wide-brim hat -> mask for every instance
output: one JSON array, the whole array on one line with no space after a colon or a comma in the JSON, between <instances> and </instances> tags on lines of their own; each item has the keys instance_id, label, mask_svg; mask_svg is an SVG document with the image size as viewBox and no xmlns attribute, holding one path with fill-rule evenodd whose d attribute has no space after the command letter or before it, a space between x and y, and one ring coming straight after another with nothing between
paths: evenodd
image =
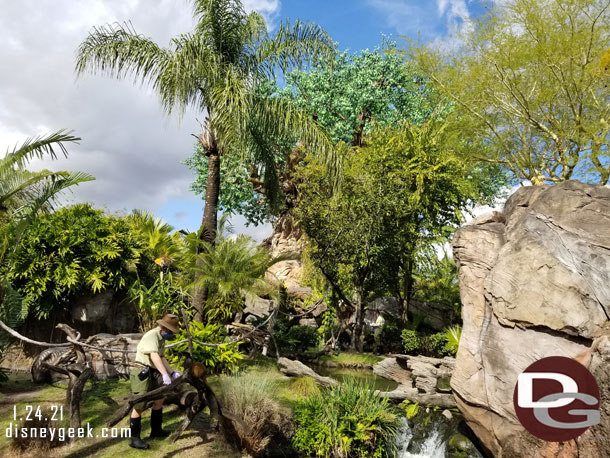
<instances>
[{"instance_id":1,"label":"wide-brim hat","mask_svg":"<svg viewBox=\"0 0 610 458\"><path fill-rule=\"evenodd\" d=\"M165 314L160 320L156 320L158 324L168 329L174 333L180 333L180 322L178 316L173 314Z\"/></svg>"}]
</instances>

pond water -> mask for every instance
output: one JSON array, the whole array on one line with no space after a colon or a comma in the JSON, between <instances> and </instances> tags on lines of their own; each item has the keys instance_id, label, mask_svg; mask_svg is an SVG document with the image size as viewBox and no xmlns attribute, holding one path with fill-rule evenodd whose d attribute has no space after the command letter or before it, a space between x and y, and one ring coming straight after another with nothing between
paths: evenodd
<instances>
[{"instance_id":1,"label":"pond water","mask_svg":"<svg viewBox=\"0 0 610 458\"><path fill-rule=\"evenodd\" d=\"M372 384L376 390L385 391L391 391L397 388L398 384L396 382L374 375L370 369L340 368L334 368L323 366L314 366L313 369L320 375L331 377L340 382L342 382L349 378L354 378Z\"/></svg>"}]
</instances>

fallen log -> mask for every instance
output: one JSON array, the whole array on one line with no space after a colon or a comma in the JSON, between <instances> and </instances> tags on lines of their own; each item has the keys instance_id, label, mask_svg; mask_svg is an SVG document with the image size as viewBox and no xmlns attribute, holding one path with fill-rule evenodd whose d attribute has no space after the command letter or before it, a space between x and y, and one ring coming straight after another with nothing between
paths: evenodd
<instances>
[{"instance_id":1,"label":"fallen log","mask_svg":"<svg viewBox=\"0 0 610 458\"><path fill-rule=\"evenodd\" d=\"M319 375L309 367L297 360L292 360L282 357L277 360L281 372L288 376L303 377L309 377L314 379L319 385L327 387L334 386L338 386L339 382L332 378Z\"/></svg>"}]
</instances>

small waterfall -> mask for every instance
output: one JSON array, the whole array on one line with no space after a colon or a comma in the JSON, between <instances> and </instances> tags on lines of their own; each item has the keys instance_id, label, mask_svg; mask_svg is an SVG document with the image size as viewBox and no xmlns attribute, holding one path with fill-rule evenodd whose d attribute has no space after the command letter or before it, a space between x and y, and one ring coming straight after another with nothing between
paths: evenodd
<instances>
[{"instance_id":1,"label":"small waterfall","mask_svg":"<svg viewBox=\"0 0 610 458\"><path fill-rule=\"evenodd\" d=\"M407 419L403 417L400 419L401 425L398 430L397 441L398 451L397 458L445 458L446 454L446 442L440 429L439 423L435 422L430 424L427 429L428 433L423 442L417 446L417 450L408 450L413 438L413 432L409 426Z\"/></svg>"}]
</instances>

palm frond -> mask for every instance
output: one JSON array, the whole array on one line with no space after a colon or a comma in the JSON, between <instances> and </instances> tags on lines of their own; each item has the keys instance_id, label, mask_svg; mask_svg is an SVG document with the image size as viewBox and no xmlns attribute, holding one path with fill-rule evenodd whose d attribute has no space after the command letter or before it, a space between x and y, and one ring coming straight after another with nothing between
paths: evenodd
<instances>
[{"instance_id":1,"label":"palm frond","mask_svg":"<svg viewBox=\"0 0 610 458\"><path fill-rule=\"evenodd\" d=\"M335 45L330 36L319 26L313 23L304 23L297 20L291 25L287 22L281 25L277 31L272 37L262 41L252 55L250 64L253 72L267 78L275 78L276 69L286 72L303 65L308 62L327 61L332 61L336 53Z\"/></svg>"},{"instance_id":2,"label":"palm frond","mask_svg":"<svg viewBox=\"0 0 610 458\"><path fill-rule=\"evenodd\" d=\"M15 146L13 150L7 152L4 158L0 159L0 176L17 168L23 168L25 164L35 157L42 158L46 155L52 156L50 157L56 160L57 156L56 149L59 149L62 154L67 158L67 151L64 142L73 142L77 143L82 138L71 135L73 131L67 131L63 129L47 135L28 138L24 143L19 146Z\"/></svg>"},{"instance_id":3,"label":"palm frond","mask_svg":"<svg viewBox=\"0 0 610 458\"><path fill-rule=\"evenodd\" d=\"M144 82L148 81L154 84L156 77L161 74L170 59L170 53L166 50L161 48L150 39L138 34L129 23L122 24L117 23L93 28L86 39L82 42L77 51L76 68L77 75L81 75L87 71L115 77L121 79L132 73L135 81L140 80Z\"/></svg>"}]
</instances>

